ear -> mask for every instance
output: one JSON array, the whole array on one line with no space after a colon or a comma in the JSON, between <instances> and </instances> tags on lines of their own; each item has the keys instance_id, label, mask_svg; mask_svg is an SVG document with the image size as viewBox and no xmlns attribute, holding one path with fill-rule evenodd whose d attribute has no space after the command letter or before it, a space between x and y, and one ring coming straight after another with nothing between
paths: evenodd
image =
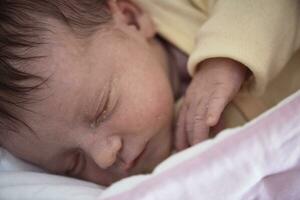
<instances>
[{"instance_id":1,"label":"ear","mask_svg":"<svg viewBox=\"0 0 300 200\"><path fill-rule=\"evenodd\" d=\"M104 138L100 141L102 142L97 143L97 146L93 146L93 147L91 150L91 155L94 160L99 167L103 169L106 169L113 165L116 161L117 160L117 156L122 147L122 141L120 137L118 136L109 136L111 137Z\"/></svg>"},{"instance_id":2,"label":"ear","mask_svg":"<svg viewBox=\"0 0 300 200\"><path fill-rule=\"evenodd\" d=\"M155 27L150 16L137 5L133 2L130 0L108 0L108 6L113 16L114 20L118 22L134 28L147 39L152 38L155 36L156 32Z\"/></svg>"}]
</instances>

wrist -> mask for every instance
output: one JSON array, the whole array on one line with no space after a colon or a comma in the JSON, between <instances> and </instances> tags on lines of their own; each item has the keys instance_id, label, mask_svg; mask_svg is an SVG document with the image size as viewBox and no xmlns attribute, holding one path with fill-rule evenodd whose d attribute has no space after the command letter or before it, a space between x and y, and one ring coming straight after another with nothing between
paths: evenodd
<instances>
[{"instance_id":1,"label":"wrist","mask_svg":"<svg viewBox=\"0 0 300 200\"><path fill-rule=\"evenodd\" d=\"M246 66L238 61L234 60L230 58L214 57L216 58L209 58L205 60L198 64L195 71L195 75L200 72L211 71L221 71L228 72L232 73L237 74L244 80L246 80L252 73L247 66Z\"/></svg>"}]
</instances>

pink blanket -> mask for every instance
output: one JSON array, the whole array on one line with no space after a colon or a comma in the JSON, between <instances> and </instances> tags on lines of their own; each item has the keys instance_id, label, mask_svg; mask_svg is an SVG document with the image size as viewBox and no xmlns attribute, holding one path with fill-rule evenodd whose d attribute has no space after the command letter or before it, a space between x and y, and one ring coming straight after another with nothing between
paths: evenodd
<instances>
[{"instance_id":1,"label":"pink blanket","mask_svg":"<svg viewBox=\"0 0 300 200\"><path fill-rule=\"evenodd\" d=\"M300 200L300 91L299 91L279 105L243 127L223 131L217 138L207 141L174 155L159 165L152 174L135 176L122 180L107 188L87 182L66 177L49 174L11 155L0 147L0 200L58 200L177 200L246 200L250 199L273 200Z\"/></svg>"},{"instance_id":2,"label":"pink blanket","mask_svg":"<svg viewBox=\"0 0 300 200\"><path fill-rule=\"evenodd\" d=\"M261 116L257 119L243 127L224 131L217 138L198 145L188 150L178 154L161 164L157 170L150 176L141 176L130 178L114 185L101 195L105 200L139 200L143 199L148 200L188 200L243 199L254 199L273 200L278 199L283 200L287 199L296 200L300 199L300 91L275 108ZM119 194L111 195L110 191L120 190Z\"/></svg>"}]
</instances>

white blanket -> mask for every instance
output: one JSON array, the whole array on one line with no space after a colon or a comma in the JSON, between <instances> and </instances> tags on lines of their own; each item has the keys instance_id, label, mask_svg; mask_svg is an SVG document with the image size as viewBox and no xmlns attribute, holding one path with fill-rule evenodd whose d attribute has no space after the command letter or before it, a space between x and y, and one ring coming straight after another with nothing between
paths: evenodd
<instances>
[{"instance_id":1,"label":"white blanket","mask_svg":"<svg viewBox=\"0 0 300 200\"><path fill-rule=\"evenodd\" d=\"M124 179L107 188L83 181L47 174L35 167L18 160L5 151L0 149L0 200L6 200L18 199L25 200L59 200L77 199L92 200L113 200L117 199L128 200L160 200L202 199L207 200L227 199L231 200L235 199L290 200L300 200L300 90L298 92L273 109L243 127L223 131L219 136L174 155L159 165L152 174L135 176Z\"/></svg>"}]
</instances>

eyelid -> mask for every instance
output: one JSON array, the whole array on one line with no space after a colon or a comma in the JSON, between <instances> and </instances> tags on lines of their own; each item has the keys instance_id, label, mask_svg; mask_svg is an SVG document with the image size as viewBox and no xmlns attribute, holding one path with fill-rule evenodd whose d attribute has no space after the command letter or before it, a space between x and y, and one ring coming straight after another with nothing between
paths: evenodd
<instances>
[{"instance_id":1,"label":"eyelid","mask_svg":"<svg viewBox=\"0 0 300 200\"><path fill-rule=\"evenodd\" d=\"M101 118L105 118L105 116L107 112L108 105L110 100L110 94L111 96L110 88L108 92L105 92L104 97L103 97L97 110L95 120L96 124L98 124L98 123Z\"/></svg>"},{"instance_id":2,"label":"eyelid","mask_svg":"<svg viewBox=\"0 0 300 200\"><path fill-rule=\"evenodd\" d=\"M93 128L95 128L99 126L100 124L109 119L116 109L117 106L120 98L112 97L113 96L114 88L110 86L113 84L109 84L109 85L108 89L105 89L105 91L101 98L101 101L98 107L95 118L93 119L95 119L92 125ZM113 99L115 100L112 100Z\"/></svg>"}]
</instances>

